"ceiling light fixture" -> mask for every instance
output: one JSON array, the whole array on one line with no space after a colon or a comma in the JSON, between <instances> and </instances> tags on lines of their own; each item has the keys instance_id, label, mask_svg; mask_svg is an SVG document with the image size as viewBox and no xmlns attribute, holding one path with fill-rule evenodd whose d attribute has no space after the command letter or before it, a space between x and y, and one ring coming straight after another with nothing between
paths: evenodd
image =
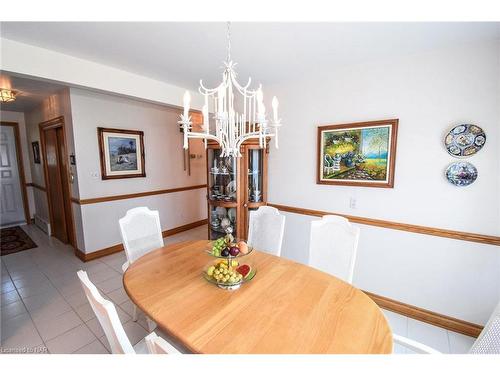
<instances>
[{"instance_id":1,"label":"ceiling light fixture","mask_svg":"<svg viewBox=\"0 0 500 375\"><path fill-rule=\"evenodd\" d=\"M0 102L11 102L15 100L16 98L16 92L10 89L0 88Z\"/></svg>"},{"instance_id":2,"label":"ceiling light fixture","mask_svg":"<svg viewBox=\"0 0 500 375\"><path fill-rule=\"evenodd\" d=\"M262 84L255 90L249 89L251 77L245 86L240 85L236 79L237 75L234 69L236 65L231 59L230 24L228 21L227 28L227 58L224 64L223 80L217 87L210 89L204 86L201 79L199 91L204 97L205 102L202 111L203 117L202 132L193 132L191 118L189 114L191 97L187 90L183 97L184 110L179 122L184 134L184 149L188 149L188 138L204 139L206 149L208 140L214 140L221 146L221 156L241 157L240 148L243 142L252 139L258 139L261 148L266 148L266 138L275 137L275 145L278 149L278 131L282 121L278 117L278 101L276 97L272 98L273 117L271 121L266 120L266 110L263 100ZM214 110L215 130L214 135L210 133L208 108L209 100L213 102ZM234 104L235 94L241 94L240 108L241 112L236 111Z\"/></svg>"}]
</instances>

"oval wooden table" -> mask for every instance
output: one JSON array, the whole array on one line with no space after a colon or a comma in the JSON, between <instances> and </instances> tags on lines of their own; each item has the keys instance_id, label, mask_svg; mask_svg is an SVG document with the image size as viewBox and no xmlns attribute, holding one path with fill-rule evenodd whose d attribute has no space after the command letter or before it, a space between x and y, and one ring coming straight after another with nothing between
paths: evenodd
<instances>
[{"instance_id":1,"label":"oval wooden table","mask_svg":"<svg viewBox=\"0 0 500 375\"><path fill-rule=\"evenodd\" d=\"M207 241L179 243L161 248L149 253L133 263L124 274L124 287L131 300L163 329L195 353L358 353L392 353L392 334L384 315L375 303L361 291L335 277L312 268L286 259L266 254L255 250L243 260L253 264L258 271L254 279L234 291L223 290L205 280L202 275L203 267L215 259L204 252Z\"/></svg>"}]
</instances>

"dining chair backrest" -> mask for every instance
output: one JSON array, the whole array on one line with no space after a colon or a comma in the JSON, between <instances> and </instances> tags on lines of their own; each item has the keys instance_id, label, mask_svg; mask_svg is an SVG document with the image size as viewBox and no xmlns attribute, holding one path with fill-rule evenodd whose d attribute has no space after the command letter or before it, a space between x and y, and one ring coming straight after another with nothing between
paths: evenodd
<instances>
[{"instance_id":1,"label":"dining chair backrest","mask_svg":"<svg viewBox=\"0 0 500 375\"><path fill-rule=\"evenodd\" d=\"M153 332L146 336L145 339L149 354L179 354L180 352L168 342L154 332Z\"/></svg>"},{"instance_id":2,"label":"dining chair backrest","mask_svg":"<svg viewBox=\"0 0 500 375\"><path fill-rule=\"evenodd\" d=\"M479 336L474 343L471 348L469 352L471 354L500 354L500 302L499 302L487 323L484 327Z\"/></svg>"},{"instance_id":3,"label":"dining chair backrest","mask_svg":"<svg viewBox=\"0 0 500 375\"><path fill-rule=\"evenodd\" d=\"M351 225L348 220L343 217L334 215L324 215L321 220L312 221L311 226L309 253L309 265L320 270L333 275L347 282L352 283L355 262L360 231L357 227Z\"/></svg>"},{"instance_id":4,"label":"dining chair backrest","mask_svg":"<svg viewBox=\"0 0 500 375\"><path fill-rule=\"evenodd\" d=\"M150 251L164 246L158 211L153 211L146 207L139 207L128 210L125 216L119 220L119 224L124 247L129 265L136 260Z\"/></svg>"},{"instance_id":5,"label":"dining chair backrest","mask_svg":"<svg viewBox=\"0 0 500 375\"><path fill-rule=\"evenodd\" d=\"M77 273L85 293L90 304L103 330L110 345L111 350L113 354L135 354L135 351L128 338L120 321L115 307L113 303L103 298L95 286L90 280L86 272L80 269Z\"/></svg>"},{"instance_id":6,"label":"dining chair backrest","mask_svg":"<svg viewBox=\"0 0 500 375\"><path fill-rule=\"evenodd\" d=\"M280 214L276 208L267 206L261 206L255 211L250 211L248 239L248 244L254 248L277 256L281 256L281 251L285 225L285 216Z\"/></svg>"}]
</instances>

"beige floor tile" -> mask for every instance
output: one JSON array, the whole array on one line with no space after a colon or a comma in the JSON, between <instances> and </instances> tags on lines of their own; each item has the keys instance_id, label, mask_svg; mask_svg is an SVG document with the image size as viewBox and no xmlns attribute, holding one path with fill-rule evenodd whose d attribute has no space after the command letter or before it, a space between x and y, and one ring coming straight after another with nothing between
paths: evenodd
<instances>
[{"instance_id":1,"label":"beige floor tile","mask_svg":"<svg viewBox=\"0 0 500 375\"><path fill-rule=\"evenodd\" d=\"M72 353L96 340L96 338L85 324L84 324L72 329L53 339L46 342L46 344L51 354L52 353L64 354L67 353Z\"/></svg>"},{"instance_id":2,"label":"beige floor tile","mask_svg":"<svg viewBox=\"0 0 500 375\"><path fill-rule=\"evenodd\" d=\"M58 316L55 318L50 318L43 320L39 320L35 322L35 326L36 326L43 340L46 341L50 340L76 327L80 326L83 322L75 312L71 310Z\"/></svg>"},{"instance_id":3,"label":"beige floor tile","mask_svg":"<svg viewBox=\"0 0 500 375\"><path fill-rule=\"evenodd\" d=\"M61 297L48 301L43 305L38 307L37 309L29 310L33 320L36 322L47 319L51 318L55 318L67 312L72 310L71 306L65 301Z\"/></svg>"},{"instance_id":4,"label":"beige floor tile","mask_svg":"<svg viewBox=\"0 0 500 375\"><path fill-rule=\"evenodd\" d=\"M148 332L142 326L135 322L131 321L129 321L123 325L123 327L132 345L136 344L146 336L148 335Z\"/></svg>"},{"instance_id":5,"label":"beige floor tile","mask_svg":"<svg viewBox=\"0 0 500 375\"><path fill-rule=\"evenodd\" d=\"M13 291L14 289L15 291L15 286L10 279L8 281L4 282L2 282L1 287L1 294Z\"/></svg>"},{"instance_id":6,"label":"beige floor tile","mask_svg":"<svg viewBox=\"0 0 500 375\"><path fill-rule=\"evenodd\" d=\"M2 305L1 308L1 318L2 322L5 320L9 319L21 314L26 313L27 313L27 311L22 301L16 301L14 302L6 305Z\"/></svg>"},{"instance_id":7,"label":"beige floor tile","mask_svg":"<svg viewBox=\"0 0 500 375\"><path fill-rule=\"evenodd\" d=\"M56 290L48 281L47 283L37 284L31 285L27 287L17 289L19 294L23 299L25 298L34 296L51 292L56 292Z\"/></svg>"},{"instance_id":8,"label":"beige floor tile","mask_svg":"<svg viewBox=\"0 0 500 375\"><path fill-rule=\"evenodd\" d=\"M105 333L97 317L85 322L85 323L87 326L92 332L96 337L100 337L104 335L105 335Z\"/></svg>"},{"instance_id":9,"label":"beige floor tile","mask_svg":"<svg viewBox=\"0 0 500 375\"><path fill-rule=\"evenodd\" d=\"M17 292L18 291L14 290L9 292L3 293L1 295L1 306L2 306L18 301L20 301L20 297Z\"/></svg>"},{"instance_id":10,"label":"beige floor tile","mask_svg":"<svg viewBox=\"0 0 500 375\"><path fill-rule=\"evenodd\" d=\"M86 322L96 317L95 316L95 315L90 304L86 303L74 309L75 311L84 322Z\"/></svg>"},{"instance_id":11,"label":"beige floor tile","mask_svg":"<svg viewBox=\"0 0 500 375\"><path fill-rule=\"evenodd\" d=\"M107 280L95 284L98 289L105 293L109 293L121 287L123 287L123 282L122 275L118 275Z\"/></svg>"},{"instance_id":12,"label":"beige floor tile","mask_svg":"<svg viewBox=\"0 0 500 375\"><path fill-rule=\"evenodd\" d=\"M74 354L109 354L109 353L105 346L97 339L96 340L89 344L77 350Z\"/></svg>"},{"instance_id":13,"label":"beige floor tile","mask_svg":"<svg viewBox=\"0 0 500 375\"><path fill-rule=\"evenodd\" d=\"M64 298L73 308L77 308L77 307L85 304L89 302L82 288L80 290L73 294Z\"/></svg>"},{"instance_id":14,"label":"beige floor tile","mask_svg":"<svg viewBox=\"0 0 500 375\"><path fill-rule=\"evenodd\" d=\"M28 297L22 298L28 310L31 311L39 309L43 307L46 307L53 303L64 302L62 296L55 290L50 290L40 294Z\"/></svg>"},{"instance_id":15,"label":"beige floor tile","mask_svg":"<svg viewBox=\"0 0 500 375\"><path fill-rule=\"evenodd\" d=\"M128 296L123 288L124 287L120 288L107 294L107 295L114 303L119 305L128 300L129 300Z\"/></svg>"},{"instance_id":16,"label":"beige floor tile","mask_svg":"<svg viewBox=\"0 0 500 375\"><path fill-rule=\"evenodd\" d=\"M28 313L24 313L2 322L1 343L2 347L7 348L30 348L42 345L44 344L34 325Z\"/></svg>"}]
</instances>

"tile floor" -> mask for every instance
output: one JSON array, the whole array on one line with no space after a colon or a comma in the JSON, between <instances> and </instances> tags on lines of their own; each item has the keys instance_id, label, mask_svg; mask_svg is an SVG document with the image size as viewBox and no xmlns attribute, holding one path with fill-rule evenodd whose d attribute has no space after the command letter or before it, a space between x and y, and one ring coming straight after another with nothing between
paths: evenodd
<instances>
[{"instance_id":1,"label":"tile floor","mask_svg":"<svg viewBox=\"0 0 500 375\"><path fill-rule=\"evenodd\" d=\"M106 298L114 302L125 330L133 346L147 335L147 323L143 314L136 323L132 321L133 304L126 295L122 285L121 267L125 260L124 252L113 254L90 262L84 263L74 256L72 249L53 238L49 238L34 225L23 227L37 244L37 248L2 257L0 262L1 288L1 322L0 327L1 347L4 352L10 348L24 348L28 350L45 353L109 353L109 347L103 331L82 290L76 274L77 270L82 269L86 270L90 278ZM389 311L384 311L394 332L400 335L412 338L446 353L465 353L474 342L472 338L455 333L402 316ZM205 225L164 239L166 244L187 240L206 238L207 229ZM411 353L406 349L395 344L394 353Z\"/></svg>"}]
</instances>

